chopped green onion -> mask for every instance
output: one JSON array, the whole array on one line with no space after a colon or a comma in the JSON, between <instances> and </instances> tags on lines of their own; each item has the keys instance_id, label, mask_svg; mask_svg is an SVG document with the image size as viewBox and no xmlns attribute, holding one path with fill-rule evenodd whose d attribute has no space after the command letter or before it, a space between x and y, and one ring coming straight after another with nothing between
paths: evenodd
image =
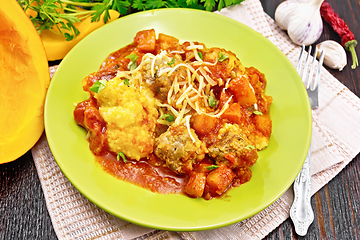
<instances>
[{"instance_id":1,"label":"chopped green onion","mask_svg":"<svg viewBox=\"0 0 360 240\"><path fill-rule=\"evenodd\" d=\"M138 57L135 53L133 53L125 57L126 58L130 59L130 62L128 66L129 70L131 71L135 69L136 69L137 65L136 59L137 61Z\"/></svg>"},{"instance_id":2,"label":"chopped green onion","mask_svg":"<svg viewBox=\"0 0 360 240\"><path fill-rule=\"evenodd\" d=\"M249 145L245 147L245 149L250 150L256 149L257 148L253 145Z\"/></svg>"},{"instance_id":3,"label":"chopped green onion","mask_svg":"<svg viewBox=\"0 0 360 240\"><path fill-rule=\"evenodd\" d=\"M163 115L159 118L160 120L163 119L169 122L175 121L173 120L175 119L173 115L169 114L165 114Z\"/></svg>"},{"instance_id":4,"label":"chopped green onion","mask_svg":"<svg viewBox=\"0 0 360 240\"><path fill-rule=\"evenodd\" d=\"M207 166L206 169L209 170L213 170L219 168L219 166L215 165L210 165L212 166Z\"/></svg>"},{"instance_id":5,"label":"chopped green onion","mask_svg":"<svg viewBox=\"0 0 360 240\"><path fill-rule=\"evenodd\" d=\"M208 101L210 107L213 108L216 106L216 99L212 96L210 94Z\"/></svg>"},{"instance_id":6,"label":"chopped green onion","mask_svg":"<svg viewBox=\"0 0 360 240\"><path fill-rule=\"evenodd\" d=\"M220 50L219 53L219 60L218 58L219 62L222 62L228 58L228 56L223 54Z\"/></svg>"},{"instance_id":7,"label":"chopped green onion","mask_svg":"<svg viewBox=\"0 0 360 240\"><path fill-rule=\"evenodd\" d=\"M117 156L117 161L121 160L120 159L120 156L122 158L124 163L126 163L126 158L123 152L120 151Z\"/></svg>"},{"instance_id":8,"label":"chopped green onion","mask_svg":"<svg viewBox=\"0 0 360 240\"><path fill-rule=\"evenodd\" d=\"M203 59L203 56L201 52L198 52L198 57L199 55L200 59Z\"/></svg>"},{"instance_id":9,"label":"chopped green onion","mask_svg":"<svg viewBox=\"0 0 360 240\"><path fill-rule=\"evenodd\" d=\"M129 80L128 79L124 79L123 83L125 83L123 84L129 86Z\"/></svg>"},{"instance_id":10,"label":"chopped green onion","mask_svg":"<svg viewBox=\"0 0 360 240\"><path fill-rule=\"evenodd\" d=\"M256 110L252 112L256 115L263 115L263 113L259 111L256 111Z\"/></svg>"},{"instance_id":11,"label":"chopped green onion","mask_svg":"<svg viewBox=\"0 0 360 240\"><path fill-rule=\"evenodd\" d=\"M135 62L138 58L138 57L139 56L134 53L131 54L125 57L126 58L130 59L131 62Z\"/></svg>"},{"instance_id":12,"label":"chopped green onion","mask_svg":"<svg viewBox=\"0 0 360 240\"><path fill-rule=\"evenodd\" d=\"M170 62L169 62L166 64L170 66L175 63L175 58L173 57Z\"/></svg>"},{"instance_id":13,"label":"chopped green onion","mask_svg":"<svg viewBox=\"0 0 360 240\"><path fill-rule=\"evenodd\" d=\"M104 79L103 79L99 81L97 80L95 81L93 85L89 88L90 90L96 93L98 93L103 89L105 88L107 81Z\"/></svg>"}]
</instances>

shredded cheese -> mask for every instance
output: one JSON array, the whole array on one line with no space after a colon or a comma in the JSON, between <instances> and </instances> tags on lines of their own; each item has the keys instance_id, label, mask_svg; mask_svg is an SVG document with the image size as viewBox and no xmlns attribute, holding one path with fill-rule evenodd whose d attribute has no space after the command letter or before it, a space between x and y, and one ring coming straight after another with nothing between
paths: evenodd
<instances>
[{"instance_id":1,"label":"shredded cheese","mask_svg":"<svg viewBox=\"0 0 360 240\"><path fill-rule=\"evenodd\" d=\"M192 138L193 143L197 142L196 141L191 132L190 125L190 118L191 116L189 115L185 117L186 126L189 133L191 140Z\"/></svg>"},{"instance_id":2,"label":"shredded cheese","mask_svg":"<svg viewBox=\"0 0 360 240\"><path fill-rule=\"evenodd\" d=\"M202 45L191 45L187 47L186 50L203 49L205 47ZM193 44L191 41L190 44Z\"/></svg>"},{"instance_id":3,"label":"shredded cheese","mask_svg":"<svg viewBox=\"0 0 360 240\"><path fill-rule=\"evenodd\" d=\"M190 111L186 109L187 103L187 101L184 101L183 105L181 110L176 118L174 123L177 125L179 125L181 122L184 116L187 112L188 112Z\"/></svg>"},{"instance_id":4,"label":"shredded cheese","mask_svg":"<svg viewBox=\"0 0 360 240\"><path fill-rule=\"evenodd\" d=\"M205 68L200 67L199 70L200 72L211 86L213 86L217 85L217 83L207 75L204 69Z\"/></svg>"},{"instance_id":5,"label":"shredded cheese","mask_svg":"<svg viewBox=\"0 0 360 240\"><path fill-rule=\"evenodd\" d=\"M159 107L165 107L173 113L176 118L179 114L179 112L174 108L170 105L168 104L159 104Z\"/></svg>"},{"instance_id":6,"label":"shredded cheese","mask_svg":"<svg viewBox=\"0 0 360 240\"><path fill-rule=\"evenodd\" d=\"M204 45L196 45L191 42L189 46L185 50L193 51L196 61L182 60L180 55L175 55L178 64L173 64L170 66L167 64L173 56L168 54L181 53L185 51L172 51L169 53L162 51L156 55L148 53L143 56L140 64L134 70L128 71L119 71L117 77L127 78L131 84L140 86L140 90L145 81L149 84L155 83L159 77L164 76L168 77L172 81L166 96L166 103L158 104L160 114L164 114L163 108L167 112L171 112L175 117L174 122L170 122L163 119L158 119L157 122L166 125L186 123L191 137L194 140L193 136L191 135L189 122L194 110L198 114L205 114L211 117L219 118L228 108L232 97L228 99L223 108L214 112L209 106L208 99L211 92L211 88L216 85L228 87L231 78L227 79L226 82L222 79L215 80L210 77L212 73L208 66L215 66L218 62L218 58L214 63L208 62L204 62L198 55L198 49L204 49ZM175 73L180 67L184 67L186 72L181 72ZM235 61L235 59L230 60Z\"/></svg>"}]
</instances>

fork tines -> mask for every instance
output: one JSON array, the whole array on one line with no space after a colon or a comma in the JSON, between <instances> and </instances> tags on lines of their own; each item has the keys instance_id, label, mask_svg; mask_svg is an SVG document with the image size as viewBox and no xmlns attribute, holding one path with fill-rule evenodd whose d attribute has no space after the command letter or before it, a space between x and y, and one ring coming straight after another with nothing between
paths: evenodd
<instances>
[{"instance_id":1,"label":"fork tines","mask_svg":"<svg viewBox=\"0 0 360 240\"><path fill-rule=\"evenodd\" d=\"M303 69L302 66L302 59L305 54L303 53L307 50L305 50L305 45L303 45L301 51L296 68L297 71L301 77L306 88L307 89L309 89L313 91L318 85L318 84L320 77L321 71L321 67L323 63L324 57L324 52L323 50L321 51L317 70L315 78L311 78L313 77L313 73L315 66L316 58L318 54L319 50L315 47L315 51L310 68L310 71L307 71L310 60L312 47L311 45L309 46L308 51ZM315 79L312 82L311 79Z\"/></svg>"}]
</instances>

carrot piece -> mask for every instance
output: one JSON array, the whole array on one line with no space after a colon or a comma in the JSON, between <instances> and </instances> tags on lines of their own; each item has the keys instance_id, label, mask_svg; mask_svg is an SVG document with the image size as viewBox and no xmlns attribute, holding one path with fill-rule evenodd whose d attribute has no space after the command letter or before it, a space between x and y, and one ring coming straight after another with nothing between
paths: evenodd
<instances>
[{"instance_id":1,"label":"carrot piece","mask_svg":"<svg viewBox=\"0 0 360 240\"><path fill-rule=\"evenodd\" d=\"M240 124L241 122L241 118L242 118L240 105L238 103L234 103L222 114L221 118L224 119L226 119L234 123Z\"/></svg>"}]
</instances>

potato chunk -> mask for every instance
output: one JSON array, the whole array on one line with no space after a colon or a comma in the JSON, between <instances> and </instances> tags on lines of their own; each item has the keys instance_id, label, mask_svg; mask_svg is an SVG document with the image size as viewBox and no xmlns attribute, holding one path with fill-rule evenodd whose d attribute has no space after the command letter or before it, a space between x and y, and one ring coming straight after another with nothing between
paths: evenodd
<instances>
[{"instance_id":1,"label":"potato chunk","mask_svg":"<svg viewBox=\"0 0 360 240\"><path fill-rule=\"evenodd\" d=\"M233 180L235 176L234 172L229 168L223 165L209 173L206 180L207 184L209 187L209 192L213 194L215 193L219 195L220 195L226 191L229 187Z\"/></svg>"},{"instance_id":2,"label":"potato chunk","mask_svg":"<svg viewBox=\"0 0 360 240\"><path fill-rule=\"evenodd\" d=\"M202 196L205 188L206 180L206 174L204 173L199 173L193 172L190 174L190 178L184 189L185 193L189 195L191 197L197 198Z\"/></svg>"},{"instance_id":3,"label":"potato chunk","mask_svg":"<svg viewBox=\"0 0 360 240\"><path fill-rule=\"evenodd\" d=\"M232 80L229 85L229 90L231 94L233 94L237 102L242 106L250 106L256 103L257 101L254 90L248 80L245 76L242 76Z\"/></svg>"},{"instance_id":4,"label":"potato chunk","mask_svg":"<svg viewBox=\"0 0 360 240\"><path fill-rule=\"evenodd\" d=\"M137 33L134 39L134 42L139 46L137 46L139 50L146 51L153 51L155 50L156 42L156 36L154 28L149 30L144 30Z\"/></svg>"}]
</instances>

